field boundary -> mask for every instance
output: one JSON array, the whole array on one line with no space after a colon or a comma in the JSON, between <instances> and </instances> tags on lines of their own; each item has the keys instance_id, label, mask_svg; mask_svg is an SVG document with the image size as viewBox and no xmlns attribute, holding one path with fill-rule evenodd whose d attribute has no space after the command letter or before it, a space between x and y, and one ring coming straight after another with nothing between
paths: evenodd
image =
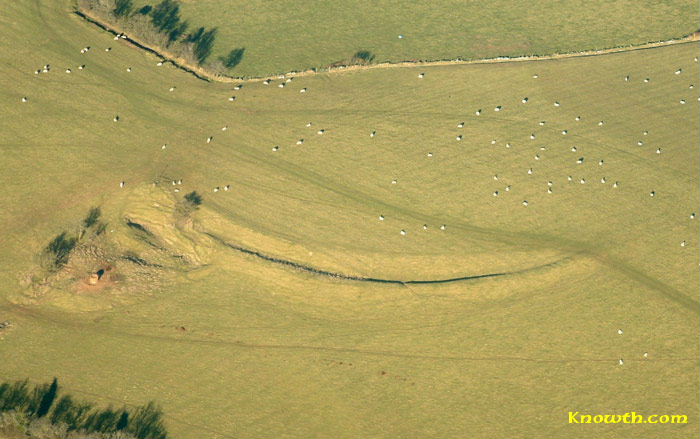
<instances>
[{"instance_id":1,"label":"field boundary","mask_svg":"<svg viewBox=\"0 0 700 439\"><path fill-rule=\"evenodd\" d=\"M514 271L510 272L501 272L432 280L409 280L407 281L360 276L328 271L300 263L267 255L258 251L250 249L229 243L220 237L208 232L202 232L206 235L228 248L244 254L250 255L268 262L290 267L296 270L322 276L344 280L375 283L392 284L405 286L410 285L440 284L505 276L523 273L553 266L569 260L570 256L549 263Z\"/></svg>"},{"instance_id":2,"label":"field boundary","mask_svg":"<svg viewBox=\"0 0 700 439\"><path fill-rule=\"evenodd\" d=\"M421 66L426 67L456 65L485 64L513 62L540 61L593 56L649 49L666 46L700 41L700 30L680 38L634 45L623 46L566 53L558 53L547 55L502 56L490 58L469 59L425 60L386 62L374 64L352 65L345 65L323 68L312 68L301 71L294 71L257 77L236 77L214 74L198 66L192 65L185 60L160 48L156 48L136 37L128 35L113 24L107 23L87 11L76 8L73 13L86 21L114 35L121 35L123 40L138 48L153 54L176 67L193 75L199 79L211 82L231 83L236 82L259 82L269 78L280 78L311 76L326 73L338 73L374 69Z\"/></svg>"}]
</instances>

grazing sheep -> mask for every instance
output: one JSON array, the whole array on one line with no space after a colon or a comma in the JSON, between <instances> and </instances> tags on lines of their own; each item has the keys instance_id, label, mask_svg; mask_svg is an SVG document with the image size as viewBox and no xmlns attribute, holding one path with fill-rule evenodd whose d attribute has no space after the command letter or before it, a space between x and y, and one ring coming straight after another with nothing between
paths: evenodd
<instances>
[{"instance_id":1,"label":"grazing sheep","mask_svg":"<svg viewBox=\"0 0 700 439\"><path fill-rule=\"evenodd\" d=\"M164 62L163 61L159 61L156 65L157 66L163 66Z\"/></svg>"},{"instance_id":2,"label":"grazing sheep","mask_svg":"<svg viewBox=\"0 0 700 439\"><path fill-rule=\"evenodd\" d=\"M650 82L650 78L645 78L644 81L646 83Z\"/></svg>"},{"instance_id":3,"label":"grazing sheep","mask_svg":"<svg viewBox=\"0 0 700 439\"><path fill-rule=\"evenodd\" d=\"M494 197L497 197L499 195L499 191L494 191L493 194Z\"/></svg>"},{"instance_id":4,"label":"grazing sheep","mask_svg":"<svg viewBox=\"0 0 700 439\"><path fill-rule=\"evenodd\" d=\"M535 160L540 160L540 155L538 154L537 153L534 157Z\"/></svg>"},{"instance_id":5,"label":"grazing sheep","mask_svg":"<svg viewBox=\"0 0 700 439\"><path fill-rule=\"evenodd\" d=\"M457 135L456 138L457 141L461 141L463 137L462 135Z\"/></svg>"},{"instance_id":6,"label":"grazing sheep","mask_svg":"<svg viewBox=\"0 0 700 439\"><path fill-rule=\"evenodd\" d=\"M499 178L497 174L496 174L493 176L493 180L496 180L496 182Z\"/></svg>"},{"instance_id":7,"label":"grazing sheep","mask_svg":"<svg viewBox=\"0 0 700 439\"><path fill-rule=\"evenodd\" d=\"M581 178L580 180L580 184L585 184L586 182L585 178Z\"/></svg>"},{"instance_id":8,"label":"grazing sheep","mask_svg":"<svg viewBox=\"0 0 700 439\"><path fill-rule=\"evenodd\" d=\"M211 143L212 139L213 141L213 136L211 136L207 138L206 141L207 144Z\"/></svg>"},{"instance_id":9,"label":"grazing sheep","mask_svg":"<svg viewBox=\"0 0 700 439\"><path fill-rule=\"evenodd\" d=\"M522 203L523 206L528 206L528 204L529 204L527 200L524 200Z\"/></svg>"},{"instance_id":10,"label":"grazing sheep","mask_svg":"<svg viewBox=\"0 0 700 439\"><path fill-rule=\"evenodd\" d=\"M232 89L236 90L239 90L244 86L241 84L239 84L233 87L235 88Z\"/></svg>"},{"instance_id":11,"label":"grazing sheep","mask_svg":"<svg viewBox=\"0 0 700 439\"><path fill-rule=\"evenodd\" d=\"M400 232L400 233L402 236L406 236L407 234L407 233L403 228Z\"/></svg>"},{"instance_id":12,"label":"grazing sheep","mask_svg":"<svg viewBox=\"0 0 700 439\"><path fill-rule=\"evenodd\" d=\"M680 243L681 247L685 247L686 246L686 242L685 240Z\"/></svg>"},{"instance_id":13,"label":"grazing sheep","mask_svg":"<svg viewBox=\"0 0 700 439\"><path fill-rule=\"evenodd\" d=\"M228 130L228 126L226 125L227 126L223 126L221 129L221 131L226 131Z\"/></svg>"},{"instance_id":14,"label":"grazing sheep","mask_svg":"<svg viewBox=\"0 0 700 439\"><path fill-rule=\"evenodd\" d=\"M553 182L552 181L548 181L548 183L547 183L549 187L552 187L553 186Z\"/></svg>"},{"instance_id":15,"label":"grazing sheep","mask_svg":"<svg viewBox=\"0 0 700 439\"><path fill-rule=\"evenodd\" d=\"M279 146L273 146L272 151L276 151L275 152L279 150Z\"/></svg>"},{"instance_id":16,"label":"grazing sheep","mask_svg":"<svg viewBox=\"0 0 700 439\"><path fill-rule=\"evenodd\" d=\"M556 107L559 107L561 104L557 101L555 101L553 105Z\"/></svg>"},{"instance_id":17,"label":"grazing sheep","mask_svg":"<svg viewBox=\"0 0 700 439\"><path fill-rule=\"evenodd\" d=\"M655 196L655 191L652 190L650 193L650 196L653 197Z\"/></svg>"},{"instance_id":18,"label":"grazing sheep","mask_svg":"<svg viewBox=\"0 0 700 439\"><path fill-rule=\"evenodd\" d=\"M304 143L304 139L302 139L304 138L300 139L295 143L298 145L300 145Z\"/></svg>"},{"instance_id":19,"label":"grazing sheep","mask_svg":"<svg viewBox=\"0 0 700 439\"><path fill-rule=\"evenodd\" d=\"M176 89L174 88L176 87L172 86L169 88L169 92L172 92Z\"/></svg>"},{"instance_id":20,"label":"grazing sheep","mask_svg":"<svg viewBox=\"0 0 700 439\"><path fill-rule=\"evenodd\" d=\"M264 86L265 85L269 85L271 82L271 80L269 79L267 79L263 81Z\"/></svg>"},{"instance_id":21,"label":"grazing sheep","mask_svg":"<svg viewBox=\"0 0 700 439\"><path fill-rule=\"evenodd\" d=\"M572 146L571 149L572 152L576 152L577 151L577 147L576 146Z\"/></svg>"},{"instance_id":22,"label":"grazing sheep","mask_svg":"<svg viewBox=\"0 0 700 439\"><path fill-rule=\"evenodd\" d=\"M120 119L121 118L117 115L115 116L114 116L113 120L114 122L118 122Z\"/></svg>"},{"instance_id":23,"label":"grazing sheep","mask_svg":"<svg viewBox=\"0 0 700 439\"><path fill-rule=\"evenodd\" d=\"M506 148L510 148L512 147L511 143L506 143L505 146Z\"/></svg>"},{"instance_id":24,"label":"grazing sheep","mask_svg":"<svg viewBox=\"0 0 700 439\"><path fill-rule=\"evenodd\" d=\"M181 185L182 183L182 179L178 179L177 182L177 184Z\"/></svg>"},{"instance_id":25,"label":"grazing sheep","mask_svg":"<svg viewBox=\"0 0 700 439\"><path fill-rule=\"evenodd\" d=\"M691 83L689 86L689 89L693 89L694 87L693 83L692 85Z\"/></svg>"},{"instance_id":26,"label":"grazing sheep","mask_svg":"<svg viewBox=\"0 0 700 439\"><path fill-rule=\"evenodd\" d=\"M566 135L568 134L568 130L562 130L561 133L562 135Z\"/></svg>"},{"instance_id":27,"label":"grazing sheep","mask_svg":"<svg viewBox=\"0 0 700 439\"><path fill-rule=\"evenodd\" d=\"M643 131L643 135L646 135L644 136L648 135L649 131L648 133L648 130L644 130L646 131Z\"/></svg>"},{"instance_id":28,"label":"grazing sheep","mask_svg":"<svg viewBox=\"0 0 700 439\"><path fill-rule=\"evenodd\" d=\"M444 224L440 226L440 230L444 230L442 231L446 230L446 225Z\"/></svg>"},{"instance_id":29,"label":"grazing sheep","mask_svg":"<svg viewBox=\"0 0 700 439\"><path fill-rule=\"evenodd\" d=\"M228 99L228 101L232 101L231 102L235 100L236 98L236 96L230 96Z\"/></svg>"},{"instance_id":30,"label":"grazing sheep","mask_svg":"<svg viewBox=\"0 0 700 439\"><path fill-rule=\"evenodd\" d=\"M422 226L423 230L428 230L428 226L429 225L425 224Z\"/></svg>"},{"instance_id":31,"label":"grazing sheep","mask_svg":"<svg viewBox=\"0 0 700 439\"><path fill-rule=\"evenodd\" d=\"M391 182L391 184L397 184L397 179L393 179Z\"/></svg>"},{"instance_id":32,"label":"grazing sheep","mask_svg":"<svg viewBox=\"0 0 700 439\"><path fill-rule=\"evenodd\" d=\"M656 154L661 154L662 151L661 148L657 148L656 150Z\"/></svg>"},{"instance_id":33,"label":"grazing sheep","mask_svg":"<svg viewBox=\"0 0 700 439\"><path fill-rule=\"evenodd\" d=\"M278 84L279 89L280 88L284 88L285 87L285 83L282 83Z\"/></svg>"},{"instance_id":34,"label":"grazing sheep","mask_svg":"<svg viewBox=\"0 0 700 439\"><path fill-rule=\"evenodd\" d=\"M491 142L492 145L496 144L497 142L494 138Z\"/></svg>"},{"instance_id":35,"label":"grazing sheep","mask_svg":"<svg viewBox=\"0 0 700 439\"><path fill-rule=\"evenodd\" d=\"M66 69L65 72L67 73L71 73L72 72L71 69Z\"/></svg>"},{"instance_id":36,"label":"grazing sheep","mask_svg":"<svg viewBox=\"0 0 700 439\"><path fill-rule=\"evenodd\" d=\"M478 116L480 115L482 110L480 109L478 110L474 113Z\"/></svg>"},{"instance_id":37,"label":"grazing sheep","mask_svg":"<svg viewBox=\"0 0 700 439\"><path fill-rule=\"evenodd\" d=\"M120 187L121 188L125 187L125 182L123 181L121 181L119 185Z\"/></svg>"},{"instance_id":38,"label":"grazing sheep","mask_svg":"<svg viewBox=\"0 0 700 439\"><path fill-rule=\"evenodd\" d=\"M580 121L581 119L580 115L579 117L578 115L575 119L575 121Z\"/></svg>"},{"instance_id":39,"label":"grazing sheep","mask_svg":"<svg viewBox=\"0 0 700 439\"><path fill-rule=\"evenodd\" d=\"M584 158L582 157L581 157L577 160L577 164L582 164L584 162Z\"/></svg>"},{"instance_id":40,"label":"grazing sheep","mask_svg":"<svg viewBox=\"0 0 700 439\"><path fill-rule=\"evenodd\" d=\"M507 185L509 186L506 186L505 191L508 192L510 191L511 187L511 185Z\"/></svg>"},{"instance_id":41,"label":"grazing sheep","mask_svg":"<svg viewBox=\"0 0 700 439\"><path fill-rule=\"evenodd\" d=\"M637 143L638 146L643 146L643 141L639 140Z\"/></svg>"},{"instance_id":42,"label":"grazing sheep","mask_svg":"<svg viewBox=\"0 0 700 439\"><path fill-rule=\"evenodd\" d=\"M306 93L307 89L308 88L302 88L301 90L300 88L300 93Z\"/></svg>"},{"instance_id":43,"label":"grazing sheep","mask_svg":"<svg viewBox=\"0 0 700 439\"><path fill-rule=\"evenodd\" d=\"M403 39L404 37L404 35L400 34L398 36L399 39Z\"/></svg>"},{"instance_id":44,"label":"grazing sheep","mask_svg":"<svg viewBox=\"0 0 700 439\"><path fill-rule=\"evenodd\" d=\"M598 164L600 165L598 166L603 166L604 164L604 160L600 159Z\"/></svg>"},{"instance_id":45,"label":"grazing sheep","mask_svg":"<svg viewBox=\"0 0 700 439\"><path fill-rule=\"evenodd\" d=\"M551 188L548 188L547 192L548 194L552 194L553 193Z\"/></svg>"},{"instance_id":46,"label":"grazing sheep","mask_svg":"<svg viewBox=\"0 0 700 439\"><path fill-rule=\"evenodd\" d=\"M161 148L162 150L166 149L167 145L168 144L163 144Z\"/></svg>"},{"instance_id":47,"label":"grazing sheep","mask_svg":"<svg viewBox=\"0 0 700 439\"><path fill-rule=\"evenodd\" d=\"M682 72L682 70L680 67L676 72L675 70L675 74L678 75Z\"/></svg>"},{"instance_id":48,"label":"grazing sheep","mask_svg":"<svg viewBox=\"0 0 700 439\"><path fill-rule=\"evenodd\" d=\"M425 74L424 73L420 73L419 75L418 73L418 78L422 78L420 79L424 78Z\"/></svg>"},{"instance_id":49,"label":"grazing sheep","mask_svg":"<svg viewBox=\"0 0 700 439\"><path fill-rule=\"evenodd\" d=\"M600 120L602 121L599 121L598 126L602 126L604 125L604 121Z\"/></svg>"},{"instance_id":50,"label":"grazing sheep","mask_svg":"<svg viewBox=\"0 0 700 439\"><path fill-rule=\"evenodd\" d=\"M690 214L690 219L695 219L695 215L696 216L694 212Z\"/></svg>"},{"instance_id":51,"label":"grazing sheep","mask_svg":"<svg viewBox=\"0 0 700 439\"><path fill-rule=\"evenodd\" d=\"M622 329L618 329L617 332L620 336L621 335L623 334L623 330Z\"/></svg>"},{"instance_id":52,"label":"grazing sheep","mask_svg":"<svg viewBox=\"0 0 700 439\"><path fill-rule=\"evenodd\" d=\"M624 79L626 82L630 80L630 76L628 74Z\"/></svg>"},{"instance_id":53,"label":"grazing sheep","mask_svg":"<svg viewBox=\"0 0 700 439\"><path fill-rule=\"evenodd\" d=\"M606 183L606 177L602 177L600 181L603 185L604 184Z\"/></svg>"},{"instance_id":54,"label":"grazing sheep","mask_svg":"<svg viewBox=\"0 0 700 439\"><path fill-rule=\"evenodd\" d=\"M532 78L537 79L539 77L538 74L534 74L532 77Z\"/></svg>"},{"instance_id":55,"label":"grazing sheep","mask_svg":"<svg viewBox=\"0 0 700 439\"><path fill-rule=\"evenodd\" d=\"M224 188L225 191L229 191L230 189L230 185L226 185Z\"/></svg>"},{"instance_id":56,"label":"grazing sheep","mask_svg":"<svg viewBox=\"0 0 700 439\"><path fill-rule=\"evenodd\" d=\"M294 79L292 78L287 78L285 82L288 83L289 83Z\"/></svg>"},{"instance_id":57,"label":"grazing sheep","mask_svg":"<svg viewBox=\"0 0 700 439\"><path fill-rule=\"evenodd\" d=\"M503 106L498 106L494 108L494 111L498 112L501 111L502 107Z\"/></svg>"},{"instance_id":58,"label":"grazing sheep","mask_svg":"<svg viewBox=\"0 0 700 439\"><path fill-rule=\"evenodd\" d=\"M464 126L464 122L459 122L461 123L458 123L457 127L459 128L463 128Z\"/></svg>"},{"instance_id":59,"label":"grazing sheep","mask_svg":"<svg viewBox=\"0 0 700 439\"><path fill-rule=\"evenodd\" d=\"M325 129L320 129L322 130L318 130L317 133L319 135L323 135L325 133Z\"/></svg>"},{"instance_id":60,"label":"grazing sheep","mask_svg":"<svg viewBox=\"0 0 700 439\"><path fill-rule=\"evenodd\" d=\"M429 157L433 157L433 153L432 152L428 152L427 155Z\"/></svg>"},{"instance_id":61,"label":"grazing sheep","mask_svg":"<svg viewBox=\"0 0 700 439\"><path fill-rule=\"evenodd\" d=\"M540 146L540 150L542 151L546 150L546 146L542 145L544 146Z\"/></svg>"},{"instance_id":62,"label":"grazing sheep","mask_svg":"<svg viewBox=\"0 0 700 439\"><path fill-rule=\"evenodd\" d=\"M568 176L567 178L569 182L570 180L570 183L573 179L572 176Z\"/></svg>"},{"instance_id":63,"label":"grazing sheep","mask_svg":"<svg viewBox=\"0 0 700 439\"><path fill-rule=\"evenodd\" d=\"M174 180L172 180L171 183L173 186L177 184L178 183Z\"/></svg>"},{"instance_id":64,"label":"grazing sheep","mask_svg":"<svg viewBox=\"0 0 700 439\"><path fill-rule=\"evenodd\" d=\"M528 175L532 175L533 173L533 169L531 168L529 168L527 172Z\"/></svg>"},{"instance_id":65,"label":"grazing sheep","mask_svg":"<svg viewBox=\"0 0 700 439\"><path fill-rule=\"evenodd\" d=\"M648 352L644 352L643 357L643 358L647 359L648 357Z\"/></svg>"},{"instance_id":66,"label":"grazing sheep","mask_svg":"<svg viewBox=\"0 0 700 439\"><path fill-rule=\"evenodd\" d=\"M219 187L215 187L213 190L213 192L219 192L220 188Z\"/></svg>"},{"instance_id":67,"label":"grazing sheep","mask_svg":"<svg viewBox=\"0 0 700 439\"><path fill-rule=\"evenodd\" d=\"M680 104L685 104L686 102L686 100L685 99L681 99L680 102Z\"/></svg>"},{"instance_id":68,"label":"grazing sheep","mask_svg":"<svg viewBox=\"0 0 700 439\"><path fill-rule=\"evenodd\" d=\"M527 97L525 97L520 101L524 104L528 102L529 100L529 98Z\"/></svg>"},{"instance_id":69,"label":"grazing sheep","mask_svg":"<svg viewBox=\"0 0 700 439\"><path fill-rule=\"evenodd\" d=\"M370 134L371 139L372 138L376 136L376 131L372 131Z\"/></svg>"},{"instance_id":70,"label":"grazing sheep","mask_svg":"<svg viewBox=\"0 0 700 439\"><path fill-rule=\"evenodd\" d=\"M532 140L534 140L536 137L534 133L531 133L530 138Z\"/></svg>"},{"instance_id":71,"label":"grazing sheep","mask_svg":"<svg viewBox=\"0 0 700 439\"><path fill-rule=\"evenodd\" d=\"M613 188L617 188L619 186L619 182L616 181L613 185Z\"/></svg>"},{"instance_id":72,"label":"grazing sheep","mask_svg":"<svg viewBox=\"0 0 700 439\"><path fill-rule=\"evenodd\" d=\"M127 72L131 72L132 70L131 66L130 68L129 66L126 70Z\"/></svg>"},{"instance_id":73,"label":"grazing sheep","mask_svg":"<svg viewBox=\"0 0 700 439\"><path fill-rule=\"evenodd\" d=\"M79 66L78 67L79 70L84 70L86 66L87 65L81 65Z\"/></svg>"},{"instance_id":74,"label":"grazing sheep","mask_svg":"<svg viewBox=\"0 0 700 439\"><path fill-rule=\"evenodd\" d=\"M624 365L624 361L621 357L619 360L619 364L620 366Z\"/></svg>"},{"instance_id":75,"label":"grazing sheep","mask_svg":"<svg viewBox=\"0 0 700 439\"><path fill-rule=\"evenodd\" d=\"M547 121L540 121L539 124L540 126L544 126L546 122Z\"/></svg>"},{"instance_id":76,"label":"grazing sheep","mask_svg":"<svg viewBox=\"0 0 700 439\"><path fill-rule=\"evenodd\" d=\"M21 102L25 103L28 102L28 98L26 97L22 97L21 100Z\"/></svg>"},{"instance_id":77,"label":"grazing sheep","mask_svg":"<svg viewBox=\"0 0 700 439\"><path fill-rule=\"evenodd\" d=\"M175 188L174 191L175 193L179 193L180 191L180 189L179 188Z\"/></svg>"},{"instance_id":78,"label":"grazing sheep","mask_svg":"<svg viewBox=\"0 0 700 439\"><path fill-rule=\"evenodd\" d=\"M384 221L385 218L384 215L379 215L379 219L380 221Z\"/></svg>"}]
</instances>

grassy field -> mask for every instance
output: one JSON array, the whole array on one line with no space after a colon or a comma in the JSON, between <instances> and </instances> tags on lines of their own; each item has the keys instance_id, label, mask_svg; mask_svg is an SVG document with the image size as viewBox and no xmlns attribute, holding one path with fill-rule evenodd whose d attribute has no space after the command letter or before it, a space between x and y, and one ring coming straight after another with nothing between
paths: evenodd
<instances>
[{"instance_id":1,"label":"grassy field","mask_svg":"<svg viewBox=\"0 0 700 439\"><path fill-rule=\"evenodd\" d=\"M415 60L468 59L557 53L606 48L678 38L698 30L699 16L696 2L681 0L659 2L652 0L636 1L628 0L587 2L584 8L577 0L555 1L516 2L501 0L486 2L451 0L406 3L399 0L386 0L370 2L355 0L333 3L315 0L302 2L288 0L272 2L256 0L240 3L217 0L183 1L182 15L194 25L220 28L214 56L222 55L236 47L246 47L245 60L231 72L237 76L261 76L327 66L333 63L350 59L357 50L368 50L375 54L377 62ZM156 1L137 0L137 4L152 4Z\"/></svg>"},{"instance_id":2,"label":"grassy field","mask_svg":"<svg viewBox=\"0 0 700 439\"><path fill-rule=\"evenodd\" d=\"M278 82L245 84L242 89L200 81L100 31L70 13L71 3L22 0L7 4L0 16L0 186L3 192L0 219L0 319L13 325L0 333L0 378L44 381L56 375L69 393L116 405L160 401L173 437L453 437L690 438L698 432L698 220L698 136L700 132L697 43L593 57L508 64L379 69L296 78L281 89ZM41 286L40 252L61 230L73 231L93 206L100 206L108 226L104 235L84 240L64 269ZM568 425L568 412L601 413L686 414L688 425ZM344 275L403 280L433 280L498 273L503 276L450 283L398 285L352 281L308 273L237 251L223 243ZM204 196L203 206L188 219L177 212L182 195L194 189ZM598 31L604 46L640 41L607 27ZM91 272L111 265L111 278L92 288L85 283ZM588 42L568 39L570 45L550 49L588 48ZM634 3L622 15L651 13ZM47 63L50 73L33 74ZM593 39L594 31L572 36Z\"/></svg>"}]
</instances>

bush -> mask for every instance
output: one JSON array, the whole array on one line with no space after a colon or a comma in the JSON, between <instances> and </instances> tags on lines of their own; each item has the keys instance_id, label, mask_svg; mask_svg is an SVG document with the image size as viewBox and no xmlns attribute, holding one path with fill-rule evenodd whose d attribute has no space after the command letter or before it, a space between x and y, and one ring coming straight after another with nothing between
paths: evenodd
<instances>
[{"instance_id":1,"label":"bush","mask_svg":"<svg viewBox=\"0 0 700 439\"><path fill-rule=\"evenodd\" d=\"M45 249L45 253L49 254L50 260L50 268L54 269L58 269L65 265L68 261L71 253L77 242L76 237L69 237L65 231L64 231L50 242Z\"/></svg>"},{"instance_id":2,"label":"bush","mask_svg":"<svg viewBox=\"0 0 700 439\"><path fill-rule=\"evenodd\" d=\"M198 206L202 204L203 198L195 191L185 194L184 198L188 203L194 207Z\"/></svg>"},{"instance_id":3,"label":"bush","mask_svg":"<svg viewBox=\"0 0 700 439\"><path fill-rule=\"evenodd\" d=\"M118 17L122 17L130 15L132 11L133 5L132 0L115 0L115 6L113 10L114 15Z\"/></svg>"},{"instance_id":4,"label":"bush","mask_svg":"<svg viewBox=\"0 0 700 439\"><path fill-rule=\"evenodd\" d=\"M352 59L352 63L357 64L368 64L372 62L374 60L375 56L370 51L364 50L360 50L355 53Z\"/></svg>"}]
</instances>

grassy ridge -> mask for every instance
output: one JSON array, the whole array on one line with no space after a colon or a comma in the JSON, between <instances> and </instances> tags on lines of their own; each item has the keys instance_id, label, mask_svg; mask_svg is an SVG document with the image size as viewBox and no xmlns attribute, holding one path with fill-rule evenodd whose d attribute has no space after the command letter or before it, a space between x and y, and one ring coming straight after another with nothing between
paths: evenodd
<instances>
[{"instance_id":1,"label":"grassy ridge","mask_svg":"<svg viewBox=\"0 0 700 439\"><path fill-rule=\"evenodd\" d=\"M162 400L168 428L175 437L222 436L434 436L687 437L697 430L697 224L688 216L698 208L698 87L688 88L698 76L697 43L606 56L519 64L401 68L299 78L285 86L250 84L237 91L226 85L203 83L103 34L71 15L69 2L42 4L26 0L10 4L0 19L0 58L0 110L1 153L0 183L4 189L0 242L0 320L12 321L12 329L0 333L1 374L9 379L58 375L72 391L103 404L142 404L151 399ZM140 289L125 283L98 290L79 289L90 269L69 261L63 282L33 297L24 280L44 246L62 230L73 230L93 206L100 206L107 225L104 247L119 255L128 250L163 266L137 279ZM520 269L561 259L555 267L509 277L438 286L371 286L304 274L231 251L202 235L206 230L237 244L306 264L368 277L436 278ZM689 425L568 426L567 411L689 414ZM191 224L176 216L176 204L192 189L204 196ZM140 223L165 250L152 249L125 220ZM52 72L34 76L33 71L49 62ZM170 180L184 180L177 194ZM230 183L232 191L212 192ZM568 174L587 183L567 182ZM130 266L118 259L117 271Z\"/></svg>"}]
</instances>

